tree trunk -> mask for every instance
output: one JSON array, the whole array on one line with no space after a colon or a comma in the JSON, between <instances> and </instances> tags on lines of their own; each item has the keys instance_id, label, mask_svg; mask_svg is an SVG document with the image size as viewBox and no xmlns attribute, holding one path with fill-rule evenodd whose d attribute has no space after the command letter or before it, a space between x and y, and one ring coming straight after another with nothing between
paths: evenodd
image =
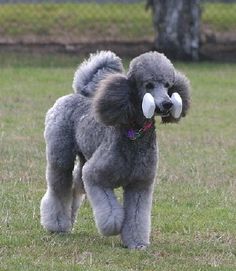
<instances>
[{"instance_id":1,"label":"tree trunk","mask_svg":"<svg viewBox=\"0 0 236 271\"><path fill-rule=\"evenodd\" d=\"M151 6L153 11L153 16L154 26L157 33L155 40L155 48L160 51L164 53L171 58L186 60L198 60L199 56L199 47L200 25L200 0L149 0L149 6Z\"/></svg>"}]
</instances>

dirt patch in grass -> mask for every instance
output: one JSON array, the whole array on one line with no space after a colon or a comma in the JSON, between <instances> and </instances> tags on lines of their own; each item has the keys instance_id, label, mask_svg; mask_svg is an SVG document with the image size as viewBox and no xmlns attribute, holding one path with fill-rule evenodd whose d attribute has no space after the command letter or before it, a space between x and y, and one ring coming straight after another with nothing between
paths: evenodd
<instances>
[{"instance_id":1,"label":"dirt patch in grass","mask_svg":"<svg viewBox=\"0 0 236 271\"><path fill-rule=\"evenodd\" d=\"M217 31L207 24L206 24L202 27L201 42L201 52L202 58L227 61L236 61L236 32L235 30L223 31Z\"/></svg>"},{"instance_id":2,"label":"dirt patch in grass","mask_svg":"<svg viewBox=\"0 0 236 271\"><path fill-rule=\"evenodd\" d=\"M46 54L49 53L57 53L74 54L87 55L93 52L101 50L109 50L113 51L120 56L130 58L151 50L155 50L153 40L144 40L132 42L133 41L105 41L72 43L56 42L51 39L41 39L40 42L34 40L34 37L32 37L31 42L24 42L22 41L14 43L10 38L3 43L0 42L0 52L20 52L25 53L25 52ZM218 42L218 40L212 40L208 42L201 45L200 54L200 60L212 60L221 61L236 62L236 40L232 41L230 37L224 41Z\"/></svg>"}]
</instances>

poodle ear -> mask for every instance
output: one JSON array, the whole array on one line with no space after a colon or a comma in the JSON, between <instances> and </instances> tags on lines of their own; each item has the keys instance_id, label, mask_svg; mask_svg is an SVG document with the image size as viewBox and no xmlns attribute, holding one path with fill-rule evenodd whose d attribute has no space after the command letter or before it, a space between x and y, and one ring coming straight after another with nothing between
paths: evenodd
<instances>
[{"instance_id":1,"label":"poodle ear","mask_svg":"<svg viewBox=\"0 0 236 271\"><path fill-rule=\"evenodd\" d=\"M162 122L165 123L170 123L177 122L182 118L180 117L185 117L189 109L190 105L190 83L188 79L185 75L178 71L176 71L175 78L175 82L174 84L168 91L169 96L176 92L179 94L182 99L182 112L179 118L177 119L176 119L172 116L162 117Z\"/></svg>"},{"instance_id":2,"label":"poodle ear","mask_svg":"<svg viewBox=\"0 0 236 271\"><path fill-rule=\"evenodd\" d=\"M132 111L131 98L130 100L131 94L131 88L129 80L124 75L120 74L112 74L105 79L101 81L97 90L94 98L93 107L96 119L102 122L106 125L110 126L111 125L125 125L129 123L129 121L132 117Z\"/></svg>"}]
</instances>

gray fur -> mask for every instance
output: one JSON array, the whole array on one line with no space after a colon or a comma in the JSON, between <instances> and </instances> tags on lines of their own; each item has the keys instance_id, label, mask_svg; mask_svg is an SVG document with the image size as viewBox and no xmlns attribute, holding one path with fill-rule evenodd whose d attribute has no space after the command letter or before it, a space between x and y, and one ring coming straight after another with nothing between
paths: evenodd
<instances>
[{"instance_id":1,"label":"gray fur","mask_svg":"<svg viewBox=\"0 0 236 271\"><path fill-rule=\"evenodd\" d=\"M83 63L77 71L74 80L75 93L60 98L47 113L45 125L45 132L47 163L47 191L41 202L41 224L48 230L54 232L66 232L70 231L76 219L76 214L86 193L92 207L96 225L100 233L107 236L120 234L124 245L129 248L142 249L148 247L151 225L151 211L153 190L158 158L155 128L147 130L142 138L132 141L127 137L127 130L132 129L140 129L146 121L141 109L141 105L144 94L148 91L153 95L156 105L156 111L158 115L167 117L168 113L163 107L163 102L171 100L167 92L178 91L184 102L184 111L181 117L186 115L189 105L189 84L185 76L176 71L171 63L164 55L154 52L143 54L132 61L128 73L124 75L119 61L110 69L110 60L118 59L112 52L102 52L92 56L90 60ZM117 200L113 190L121 186L124 190L124 201L121 205ZM75 167L76 156L79 160ZM105 56L104 63L101 56ZM86 90L85 94L82 89Z\"/></svg>"},{"instance_id":2,"label":"gray fur","mask_svg":"<svg viewBox=\"0 0 236 271\"><path fill-rule=\"evenodd\" d=\"M185 117L190 107L190 96L189 91L190 87L190 83L188 79L185 75L178 71L176 71L175 76L175 80L173 85L168 91L168 95L171 96L174 92L178 92L182 99L183 105L181 116L180 118L183 117ZM166 117L162 117L162 121L163 123L178 122L179 120L180 119L175 119L171 116L170 115Z\"/></svg>"},{"instance_id":3,"label":"gray fur","mask_svg":"<svg viewBox=\"0 0 236 271\"><path fill-rule=\"evenodd\" d=\"M112 73L123 72L123 66L120 58L113 53L109 51L102 51L96 54L91 54L89 59L81 64L78 68L74 75L74 78L72 86L75 93L79 92L86 96L94 95L93 93L97 87L98 83L103 79L109 74Z\"/></svg>"},{"instance_id":4,"label":"gray fur","mask_svg":"<svg viewBox=\"0 0 236 271\"><path fill-rule=\"evenodd\" d=\"M130 98L132 94L132 90L129 84L126 76L121 74L114 74L107 76L107 78L100 82L100 85L96 94L94 100L93 106L95 115L99 121L107 125L124 125L128 123L129 119L132 119L135 112L134 106L130 102ZM121 88L124 91L120 91Z\"/></svg>"}]
</instances>

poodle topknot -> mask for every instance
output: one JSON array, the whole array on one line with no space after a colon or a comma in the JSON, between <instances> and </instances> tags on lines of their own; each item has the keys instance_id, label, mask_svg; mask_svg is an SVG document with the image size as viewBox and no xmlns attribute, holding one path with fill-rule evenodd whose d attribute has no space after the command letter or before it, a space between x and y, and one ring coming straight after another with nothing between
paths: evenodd
<instances>
[{"instance_id":1,"label":"poodle topknot","mask_svg":"<svg viewBox=\"0 0 236 271\"><path fill-rule=\"evenodd\" d=\"M75 73L73 84L74 93L60 98L56 102L47 114L45 124L45 132L47 163L46 177L47 181L47 191L41 200L41 223L46 230L53 232L67 232L71 230L76 218L77 211L86 193L92 207L96 225L100 233L106 236L120 234L124 246L129 248L142 249L148 247L151 224L151 210L153 189L157 169L158 153L156 138L154 117L159 115L164 123L177 122L187 114L190 104L190 87L188 79L180 72L176 70L170 61L162 54L155 52L148 52L137 57L131 61L127 75L125 72L120 58L110 51L103 51L92 55L80 65ZM121 186L124 190L123 204L119 203L114 193L114 189Z\"/></svg>"}]
</instances>

